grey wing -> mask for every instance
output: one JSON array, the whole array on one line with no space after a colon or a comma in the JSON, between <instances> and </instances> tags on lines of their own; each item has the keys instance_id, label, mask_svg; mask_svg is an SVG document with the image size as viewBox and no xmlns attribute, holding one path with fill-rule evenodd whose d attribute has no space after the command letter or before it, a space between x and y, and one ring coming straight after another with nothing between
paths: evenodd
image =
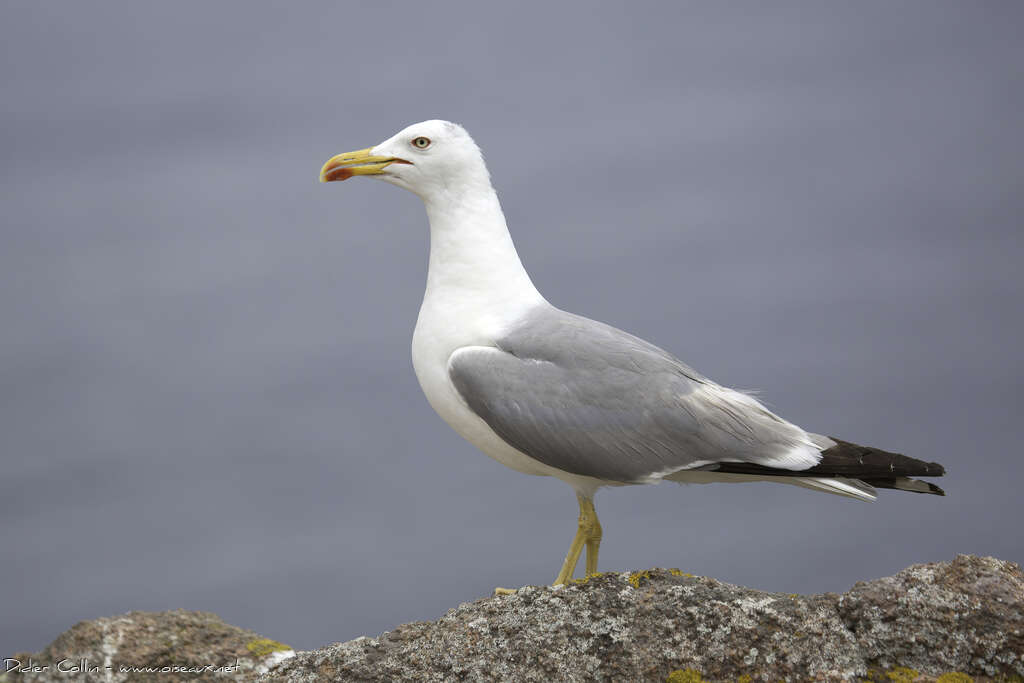
<instances>
[{"instance_id":1,"label":"grey wing","mask_svg":"<svg viewBox=\"0 0 1024 683\"><path fill-rule=\"evenodd\" d=\"M449 375L462 398L503 440L539 462L570 473L621 482L648 482L682 469L711 467L718 462L746 462L798 470L816 465L821 453L806 432L771 413L755 399L711 382L659 348L612 327L546 306L523 319L492 347L475 346L458 349L449 360Z\"/></svg>"}]
</instances>

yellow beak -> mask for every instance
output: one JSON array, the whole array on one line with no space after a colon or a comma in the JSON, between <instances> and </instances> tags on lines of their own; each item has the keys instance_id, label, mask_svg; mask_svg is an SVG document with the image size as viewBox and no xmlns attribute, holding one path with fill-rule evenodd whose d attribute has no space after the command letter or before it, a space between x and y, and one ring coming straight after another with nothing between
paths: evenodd
<instances>
[{"instance_id":1,"label":"yellow beak","mask_svg":"<svg viewBox=\"0 0 1024 683\"><path fill-rule=\"evenodd\" d=\"M377 156L370 155L372 148L368 148L333 156L322 166L320 173L320 182L342 181L356 175L372 175L381 174L386 167L393 163L400 163L409 164L412 163L395 157Z\"/></svg>"}]
</instances>

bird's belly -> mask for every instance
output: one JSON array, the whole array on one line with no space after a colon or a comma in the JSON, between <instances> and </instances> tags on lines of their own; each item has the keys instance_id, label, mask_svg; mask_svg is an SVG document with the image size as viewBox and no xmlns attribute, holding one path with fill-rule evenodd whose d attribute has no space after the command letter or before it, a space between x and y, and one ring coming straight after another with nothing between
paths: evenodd
<instances>
[{"instance_id":1,"label":"bird's belly","mask_svg":"<svg viewBox=\"0 0 1024 683\"><path fill-rule=\"evenodd\" d=\"M472 411L458 393L448 374L448 359L457 348L470 345L489 345L486 340L494 337L479 331L456 330L442 323L435 325L437 319L422 310L413 336L412 349L412 361L417 378L428 401L437 414L461 436L492 458L506 466L523 473L542 476L555 476L563 479L576 477L541 463L509 445L490 428L487 423ZM443 317L447 320L453 320L448 316Z\"/></svg>"},{"instance_id":2,"label":"bird's belly","mask_svg":"<svg viewBox=\"0 0 1024 683\"><path fill-rule=\"evenodd\" d=\"M481 451L504 465L522 473L549 476L560 474L559 470L550 467L514 449L468 407L447 375L447 357L442 360L418 358L414 344L413 366L427 400L440 418Z\"/></svg>"}]
</instances>

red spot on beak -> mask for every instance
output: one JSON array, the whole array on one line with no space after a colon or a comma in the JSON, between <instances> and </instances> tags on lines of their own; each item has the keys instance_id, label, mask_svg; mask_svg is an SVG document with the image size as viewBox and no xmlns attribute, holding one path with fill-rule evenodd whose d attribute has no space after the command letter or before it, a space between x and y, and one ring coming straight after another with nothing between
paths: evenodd
<instances>
[{"instance_id":1,"label":"red spot on beak","mask_svg":"<svg viewBox=\"0 0 1024 683\"><path fill-rule=\"evenodd\" d=\"M324 176L324 180L328 182L339 181L343 181L353 176L353 174L350 168L342 166L329 169Z\"/></svg>"}]
</instances>

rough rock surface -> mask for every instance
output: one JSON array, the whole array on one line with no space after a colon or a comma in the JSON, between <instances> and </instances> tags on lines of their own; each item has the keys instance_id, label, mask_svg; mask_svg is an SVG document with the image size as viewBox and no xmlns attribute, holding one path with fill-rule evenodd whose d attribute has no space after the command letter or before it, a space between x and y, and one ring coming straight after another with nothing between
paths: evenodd
<instances>
[{"instance_id":1,"label":"rough rock surface","mask_svg":"<svg viewBox=\"0 0 1024 683\"><path fill-rule=\"evenodd\" d=\"M150 681L154 682L192 680L255 680L277 663L295 653L290 647L261 636L255 632L229 625L212 613L177 610L157 613L133 612L120 616L80 622L64 633L39 654L17 653L5 659L0 679L4 683L58 681Z\"/></svg>"},{"instance_id":2,"label":"rough rock surface","mask_svg":"<svg viewBox=\"0 0 1024 683\"><path fill-rule=\"evenodd\" d=\"M43 664L61 657L101 662L117 628L122 634L111 660L148 665L215 664L249 661L236 672L173 674L163 680L225 676L238 680L328 681L670 681L843 680L964 682L993 680L1024 681L1024 577L1019 566L992 558L958 556L954 561L912 566L891 577L856 584L848 593L807 596L760 592L670 570L601 575L561 587L526 587L511 595L486 598L454 608L437 621L405 624L374 639L365 637L280 659L265 651L271 641L222 623L212 615L186 612L140 613L79 624L32 659ZM6 681L68 680L54 674L7 674ZM109 679L99 674L92 680L162 680L151 675ZM254 654L253 642L264 642L262 658ZM274 667L259 678L260 667Z\"/></svg>"},{"instance_id":3,"label":"rough rock surface","mask_svg":"<svg viewBox=\"0 0 1024 683\"><path fill-rule=\"evenodd\" d=\"M1024 577L1019 566L992 558L959 556L952 562L912 566L892 577L856 584L848 593L805 596L761 592L671 570L653 570L630 574L605 574L561 588L527 587L511 595L477 600L450 611L438 621L406 624L375 638L363 638L296 655L265 678L299 683L328 680L351 681L603 681L790 680L943 680L969 680L952 675L957 672L975 677L1014 679L1024 677Z\"/></svg>"}]
</instances>

